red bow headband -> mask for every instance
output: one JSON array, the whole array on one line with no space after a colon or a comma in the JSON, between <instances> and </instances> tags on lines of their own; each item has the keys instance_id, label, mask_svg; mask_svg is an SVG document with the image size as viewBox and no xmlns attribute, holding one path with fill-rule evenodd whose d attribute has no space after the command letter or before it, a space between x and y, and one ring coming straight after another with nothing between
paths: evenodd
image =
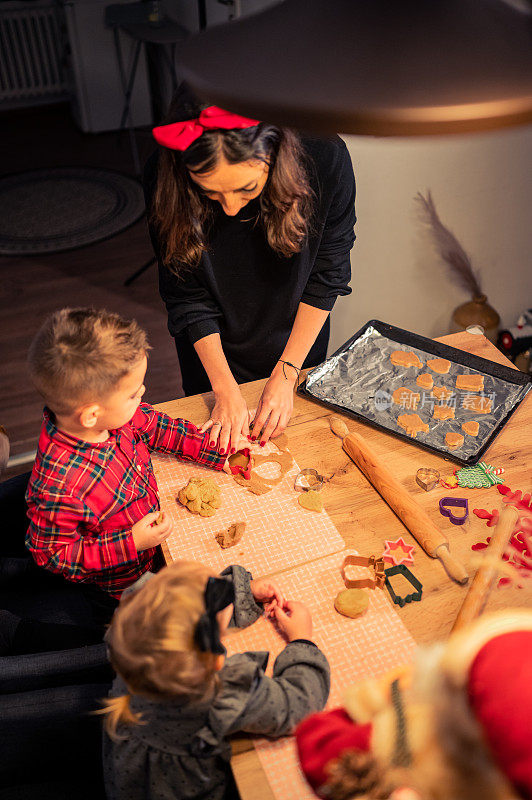
<instances>
[{"instance_id":1,"label":"red bow headband","mask_svg":"<svg viewBox=\"0 0 532 800\"><path fill-rule=\"evenodd\" d=\"M258 125L260 121L247 118L224 110L215 106L211 106L202 110L198 118L156 127L152 131L154 137L159 144L174 150L184 151L208 129L244 129Z\"/></svg>"}]
</instances>

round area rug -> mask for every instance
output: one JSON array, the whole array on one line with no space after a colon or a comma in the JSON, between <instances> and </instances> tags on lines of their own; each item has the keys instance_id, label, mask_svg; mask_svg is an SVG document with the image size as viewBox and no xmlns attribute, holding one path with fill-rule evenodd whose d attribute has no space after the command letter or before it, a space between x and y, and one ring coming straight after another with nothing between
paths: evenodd
<instances>
[{"instance_id":1,"label":"round area rug","mask_svg":"<svg viewBox=\"0 0 532 800\"><path fill-rule=\"evenodd\" d=\"M0 253L7 255L27 255L53 253L86 246L116 235L138 220L144 212L145 206L142 187L135 179L111 170L86 168L55 168L29 171L0 178Z\"/></svg>"}]
</instances>

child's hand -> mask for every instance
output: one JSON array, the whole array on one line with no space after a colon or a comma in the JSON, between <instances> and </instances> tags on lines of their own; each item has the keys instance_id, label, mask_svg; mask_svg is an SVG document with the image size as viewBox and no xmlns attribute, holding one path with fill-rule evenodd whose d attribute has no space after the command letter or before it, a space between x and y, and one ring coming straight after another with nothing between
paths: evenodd
<instances>
[{"instance_id":1,"label":"child's hand","mask_svg":"<svg viewBox=\"0 0 532 800\"><path fill-rule=\"evenodd\" d=\"M146 549L155 547L167 538L171 531L171 520L162 512L152 512L144 517L132 527L132 536L138 553ZM156 521L161 518L159 522Z\"/></svg>"},{"instance_id":2,"label":"child's hand","mask_svg":"<svg viewBox=\"0 0 532 800\"><path fill-rule=\"evenodd\" d=\"M312 635L312 618L309 610L303 603L295 601L285 601L283 609L280 605L276 605L273 609L273 614L281 630L287 637L289 641L293 641L297 639L311 639Z\"/></svg>"},{"instance_id":3,"label":"child's hand","mask_svg":"<svg viewBox=\"0 0 532 800\"><path fill-rule=\"evenodd\" d=\"M250 580L250 587L255 600L264 604L264 608L268 616L272 616L273 608L278 605L282 608L285 604L285 600L282 592L275 581L269 580Z\"/></svg>"}]
</instances>

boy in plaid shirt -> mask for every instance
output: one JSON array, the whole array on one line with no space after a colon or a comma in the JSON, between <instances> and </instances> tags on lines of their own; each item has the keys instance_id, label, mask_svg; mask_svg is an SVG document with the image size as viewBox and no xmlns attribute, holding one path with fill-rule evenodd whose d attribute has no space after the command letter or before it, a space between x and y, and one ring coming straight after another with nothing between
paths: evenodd
<instances>
[{"instance_id":1,"label":"boy in plaid shirt","mask_svg":"<svg viewBox=\"0 0 532 800\"><path fill-rule=\"evenodd\" d=\"M152 568L157 547L170 534L170 521L164 518L156 525L160 507L157 486L150 460L150 451L157 450L222 471L226 457L191 423L156 411L142 400L149 347L145 332L133 321L125 321L116 314L90 309L62 309L48 318L32 343L28 359L33 380L46 403L37 454L26 496L30 521L26 543L37 564L72 581L91 584L98 608L108 598L108 611L113 609L123 590Z\"/></svg>"}]
</instances>

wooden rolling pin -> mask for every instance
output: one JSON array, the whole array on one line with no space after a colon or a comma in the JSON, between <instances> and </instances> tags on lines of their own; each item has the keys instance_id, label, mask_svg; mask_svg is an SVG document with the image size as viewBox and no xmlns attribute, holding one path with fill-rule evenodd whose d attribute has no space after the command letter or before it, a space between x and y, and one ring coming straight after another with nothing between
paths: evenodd
<instances>
[{"instance_id":1,"label":"wooden rolling pin","mask_svg":"<svg viewBox=\"0 0 532 800\"><path fill-rule=\"evenodd\" d=\"M360 435L348 432L347 426L338 418L332 417L330 423L333 432L342 437L344 430L348 433L343 439L343 448L354 462L365 475L389 506L397 515L429 556L440 559L450 577L461 585L468 582L468 576L463 566L450 555L448 541L421 506L414 500L372 450Z\"/></svg>"},{"instance_id":2,"label":"wooden rolling pin","mask_svg":"<svg viewBox=\"0 0 532 800\"><path fill-rule=\"evenodd\" d=\"M498 574L497 563L502 557L507 547L515 526L519 518L519 514L516 508L508 505L502 512L498 522L491 535L491 540L487 548L482 552L488 563L480 567L473 580L453 626L453 632L463 627L480 615L486 602L494 582Z\"/></svg>"}]
</instances>

